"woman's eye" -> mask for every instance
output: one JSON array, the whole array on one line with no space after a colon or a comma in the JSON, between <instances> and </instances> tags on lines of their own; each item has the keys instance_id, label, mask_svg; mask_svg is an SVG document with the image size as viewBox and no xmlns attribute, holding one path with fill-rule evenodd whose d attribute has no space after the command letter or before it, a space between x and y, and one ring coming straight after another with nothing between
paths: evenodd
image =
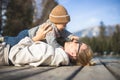
<instances>
[{"instance_id":1,"label":"woman's eye","mask_svg":"<svg viewBox=\"0 0 120 80\"><path fill-rule=\"evenodd\" d=\"M74 43L78 43L80 42L76 42Z\"/></svg>"}]
</instances>

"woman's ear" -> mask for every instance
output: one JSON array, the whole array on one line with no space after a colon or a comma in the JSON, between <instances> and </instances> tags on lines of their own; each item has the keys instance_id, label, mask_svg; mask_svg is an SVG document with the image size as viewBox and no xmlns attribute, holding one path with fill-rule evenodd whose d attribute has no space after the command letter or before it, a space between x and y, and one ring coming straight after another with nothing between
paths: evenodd
<instances>
[{"instance_id":1,"label":"woman's ear","mask_svg":"<svg viewBox=\"0 0 120 80\"><path fill-rule=\"evenodd\" d=\"M73 59L76 59L76 53L71 52L73 53L71 55Z\"/></svg>"},{"instance_id":2,"label":"woman's ear","mask_svg":"<svg viewBox=\"0 0 120 80\"><path fill-rule=\"evenodd\" d=\"M76 53L72 52L71 55L71 56L76 57Z\"/></svg>"}]
</instances>

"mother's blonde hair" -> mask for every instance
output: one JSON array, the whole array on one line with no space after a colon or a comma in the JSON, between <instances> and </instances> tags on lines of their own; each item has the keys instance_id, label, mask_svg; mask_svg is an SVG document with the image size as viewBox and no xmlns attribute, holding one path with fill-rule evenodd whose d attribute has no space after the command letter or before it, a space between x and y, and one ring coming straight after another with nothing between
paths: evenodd
<instances>
[{"instance_id":1,"label":"mother's blonde hair","mask_svg":"<svg viewBox=\"0 0 120 80\"><path fill-rule=\"evenodd\" d=\"M87 45L87 48L84 50L79 50L77 54L77 57L76 64L79 64L83 66L90 65L90 62L93 56L93 52L91 48L89 48L91 47Z\"/></svg>"}]
</instances>

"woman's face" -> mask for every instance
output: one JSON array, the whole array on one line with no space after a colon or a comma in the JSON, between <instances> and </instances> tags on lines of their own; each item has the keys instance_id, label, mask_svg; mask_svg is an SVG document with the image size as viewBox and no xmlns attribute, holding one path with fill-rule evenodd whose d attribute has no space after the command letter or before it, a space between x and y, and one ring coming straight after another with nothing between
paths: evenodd
<instances>
[{"instance_id":1,"label":"woman's face","mask_svg":"<svg viewBox=\"0 0 120 80\"><path fill-rule=\"evenodd\" d=\"M78 51L78 49L80 45L75 39L74 41L70 42L66 42L64 46L65 51L69 56L71 58L76 59L76 54Z\"/></svg>"},{"instance_id":2,"label":"woman's face","mask_svg":"<svg viewBox=\"0 0 120 80\"><path fill-rule=\"evenodd\" d=\"M76 59L77 55L77 53L83 50L86 50L87 49L87 45L84 43L80 43L82 44L78 43L75 39L73 42L66 42L64 46L65 51L69 56L70 58L75 59Z\"/></svg>"}]
</instances>

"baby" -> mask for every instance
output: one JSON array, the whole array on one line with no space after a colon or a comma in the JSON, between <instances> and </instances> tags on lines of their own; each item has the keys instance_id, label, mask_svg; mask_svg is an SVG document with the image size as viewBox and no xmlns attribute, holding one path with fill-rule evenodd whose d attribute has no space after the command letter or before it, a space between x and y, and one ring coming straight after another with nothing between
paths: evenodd
<instances>
[{"instance_id":1,"label":"baby","mask_svg":"<svg viewBox=\"0 0 120 80\"><path fill-rule=\"evenodd\" d=\"M29 30L29 32L28 32L30 37L33 38L34 41L37 41L37 38L33 37L35 38L32 37L38 32L36 31L40 28L39 27L45 26L49 26L52 27L52 31L50 31L50 32L46 34L45 41L46 42L54 47L60 47L64 45L64 43L66 40L67 39L74 40L72 39L79 40L79 37L75 36L71 33L65 29L67 24L70 20L70 16L69 16L67 11L63 6L59 5L58 5L54 8L53 9L49 15L49 19L44 23L41 25L36 27Z\"/></svg>"},{"instance_id":2,"label":"baby","mask_svg":"<svg viewBox=\"0 0 120 80\"><path fill-rule=\"evenodd\" d=\"M7 42L5 43L10 44L11 47L18 43L20 40L27 36L34 40L34 41L38 41L37 37L34 37L39 31L41 27L45 27L47 30L47 26L49 29L51 26L52 30L47 33L44 40L43 41L49 44L55 48L56 47L63 47L64 43L66 40L67 39L74 40L72 39L79 40L79 37L75 36L71 33L65 29L67 24L70 20L70 17L67 11L63 6L59 5L58 5L54 8L53 9L49 15L49 19L44 23L38 26L28 30L24 30L19 33L16 37L6 36L3 37L3 36L0 37L0 41L3 42Z\"/></svg>"}]
</instances>

